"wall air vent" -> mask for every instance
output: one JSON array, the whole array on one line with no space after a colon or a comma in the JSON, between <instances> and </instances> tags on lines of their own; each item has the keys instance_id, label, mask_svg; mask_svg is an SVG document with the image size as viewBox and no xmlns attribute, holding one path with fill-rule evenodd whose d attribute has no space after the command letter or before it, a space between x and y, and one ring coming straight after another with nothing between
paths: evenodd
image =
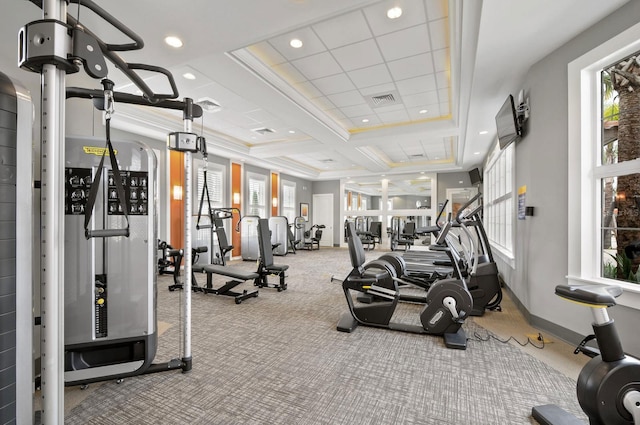
<instances>
[{"instance_id":1,"label":"wall air vent","mask_svg":"<svg viewBox=\"0 0 640 425\"><path fill-rule=\"evenodd\" d=\"M365 98L370 107L375 108L393 105L401 103L400 97L397 91L394 91L376 94L368 96Z\"/></svg>"},{"instance_id":2,"label":"wall air vent","mask_svg":"<svg viewBox=\"0 0 640 425\"><path fill-rule=\"evenodd\" d=\"M275 129L274 131L273 129L264 127L265 128L257 128L252 130L252 131L262 135L267 135L275 133Z\"/></svg>"}]
</instances>

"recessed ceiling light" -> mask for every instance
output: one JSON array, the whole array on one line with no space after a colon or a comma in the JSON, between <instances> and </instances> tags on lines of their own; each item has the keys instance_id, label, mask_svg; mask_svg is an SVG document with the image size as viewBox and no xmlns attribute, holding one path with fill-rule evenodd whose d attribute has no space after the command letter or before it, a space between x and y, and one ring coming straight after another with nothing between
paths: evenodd
<instances>
[{"instance_id":1,"label":"recessed ceiling light","mask_svg":"<svg viewBox=\"0 0 640 425\"><path fill-rule=\"evenodd\" d=\"M390 19L395 19L399 18L402 14L402 9L399 7L393 7L387 11L387 17Z\"/></svg>"},{"instance_id":2,"label":"recessed ceiling light","mask_svg":"<svg viewBox=\"0 0 640 425\"><path fill-rule=\"evenodd\" d=\"M428 111L427 109L423 109L419 111L420 114L424 114L428 112Z\"/></svg>"},{"instance_id":3,"label":"recessed ceiling light","mask_svg":"<svg viewBox=\"0 0 640 425\"><path fill-rule=\"evenodd\" d=\"M193 74L189 72L185 73L184 72L183 77L186 79L191 80L195 80L196 78L197 77Z\"/></svg>"},{"instance_id":4,"label":"recessed ceiling light","mask_svg":"<svg viewBox=\"0 0 640 425\"><path fill-rule=\"evenodd\" d=\"M489 133L488 132L487 130L483 130L479 132L480 135L484 135Z\"/></svg>"},{"instance_id":5,"label":"recessed ceiling light","mask_svg":"<svg viewBox=\"0 0 640 425\"><path fill-rule=\"evenodd\" d=\"M459 184L463 184L465 182L461 180L460 179Z\"/></svg>"},{"instance_id":6,"label":"recessed ceiling light","mask_svg":"<svg viewBox=\"0 0 640 425\"><path fill-rule=\"evenodd\" d=\"M436 160L439 160L441 158L437 156L433 158Z\"/></svg>"},{"instance_id":7,"label":"recessed ceiling light","mask_svg":"<svg viewBox=\"0 0 640 425\"><path fill-rule=\"evenodd\" d=\"M419 173L421 174L425 174L425 172L423 171L421 172Z\"/></svg>"},{"instance_id":8,"label":"recessed ceiling light","mask_svg":"<svg viewBox=\"0 0 640 425\"><path fill-rule=\"evenodd\" d=\"M479 155L482 153L478 151L479 152L474 152L474 155Z\"/></svg>"},{"instance_id":9,"label":"recessed ceiling light","mask_svg":"<svg viewBox=\"0 0 640 425\"><path fill-rule=\"evenodd\" d=\"M175 36L166 36L164 40L166 44L170 46L175 48L179 48L183 46L183 43L181 39Z\"/></svg>"},{"instance_id":10,"label":"recessed ceiling light","mask_svg":"<svg viewBox=\"0 0 640 425\"><path fill-rule=\"evenodd\" d=\"M361 122L365 123L369 122L369 119L366 118L361 120L363 121Z\"/></svg>"},{"instance_id":11,"label":"recessed ceiling light","mask_svg":"<svg viewBox=\"0 0 640 425\"><path fill-rule=\"evenodd\" d=\"M297 49L297 48L301 48L303 46L303 42L301 40L293 38L290 42L290 46Z\"/></svg>"},{"instance_id":12,"label":"recessed ceiling light","mask_svg":"<svg viewBox=\"0 0 640 425\"><path fill-rule=\"evenodd\" d=\"M297 132L294 130L289 130L290 135L291 134L295 134Z\"/></svg>"}]
</instances>

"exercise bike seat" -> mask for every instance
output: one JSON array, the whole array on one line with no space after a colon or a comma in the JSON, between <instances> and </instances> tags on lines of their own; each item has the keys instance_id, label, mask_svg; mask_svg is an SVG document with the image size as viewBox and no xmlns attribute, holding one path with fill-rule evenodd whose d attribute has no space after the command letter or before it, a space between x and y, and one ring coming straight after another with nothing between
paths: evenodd
<instances>
[{"instance_id":1,"label":"exercise bike seat","mask_svg":"<svg viewBox=\"0 0 640 425\"><path fill-rule=\"evenodd\" d=\"M615 286L601 284L603 285L576 285L578 286L560 285L556 286L555 291L556 295L571 301L591 305L589 306L610 307L616 305L615 298L622 294L622 288Z\"/></svg>"}]
</instances>

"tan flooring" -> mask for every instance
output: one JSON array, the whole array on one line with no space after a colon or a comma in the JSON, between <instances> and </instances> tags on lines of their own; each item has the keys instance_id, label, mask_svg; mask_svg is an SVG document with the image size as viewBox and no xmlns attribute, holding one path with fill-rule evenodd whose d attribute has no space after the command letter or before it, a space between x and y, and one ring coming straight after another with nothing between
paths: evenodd
<instances>
[{"instance_id":1,"label":"tan flooring","mask_svg":"<svg viewBox=\"0 0 640 425\"><path fill-rule=\"evenodd\" d=\"M503 291L504 295L501 305L503 310L499 312L487 312L484 316L473 319L476 323L505 340L512 337L523 343L527 340L527 335L534 336L541 334L543 339L551 342L545 343L543 349L538 349L529 344L523 347L513 340L510 343L547 364L572 379L576 380L582 367L590 360L587 356L581 354L577 355L573 354L575 346L567 343L532 326L528 323L506 291ZM543 345L535 339L533 343L538 346Z\"/></svg>"}]
</instances>

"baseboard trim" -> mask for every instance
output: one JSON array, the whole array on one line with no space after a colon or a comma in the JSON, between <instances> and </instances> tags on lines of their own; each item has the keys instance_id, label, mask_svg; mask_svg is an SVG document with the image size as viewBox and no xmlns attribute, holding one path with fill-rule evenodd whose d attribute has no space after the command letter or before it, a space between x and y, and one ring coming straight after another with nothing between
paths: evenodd
<instances>
[{"instance_id":1,"label":"baseboard trim","mask_svg":"<svg viewBox=\"0 0 640 425\"><path fill-rule=\"evenodd\" d=\"M585 336L556 324L552 322L532 314L529 311L526 307L506 284L503 288L507 292L514 303L525 319L530 325L550 334L556 338L561 340L571 345L576 345L580 343Z\"/></svg>"}]
</instances>

